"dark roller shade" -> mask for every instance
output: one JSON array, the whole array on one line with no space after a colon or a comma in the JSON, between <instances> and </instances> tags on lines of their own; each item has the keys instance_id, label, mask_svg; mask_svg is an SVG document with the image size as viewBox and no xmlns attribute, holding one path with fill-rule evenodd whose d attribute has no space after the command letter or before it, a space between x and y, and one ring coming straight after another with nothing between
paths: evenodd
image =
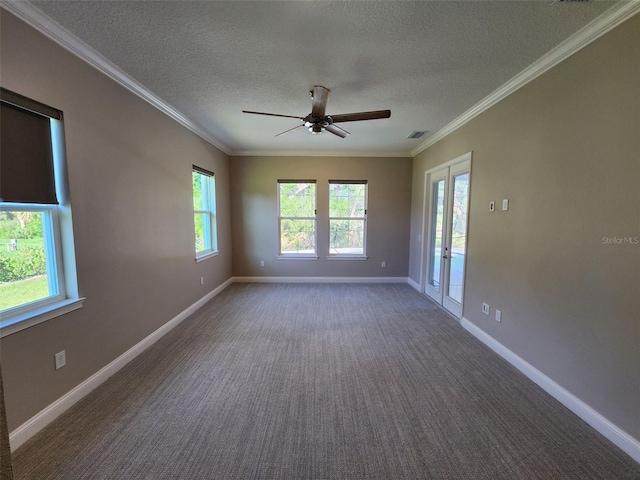
<instances>
[{"instance_id":1,"label":"dark roller shade","mask_svg":"<svg viewBox=\"0 0 640 480\"><path fill-rule=\"evenodd\" d=\"M195 171L206 176L213 177L214 175L214 173L202 168L195 165L192 165L193 172L194 171Z\"/></svg>"},{"instance_id":2,"label":"dark roller shade","mask_svg":"<svg viewBox=\"0 0 640 480\"><path fill-rule=\"evenodd\" d=\"M366 180L329 180L329 184L366 184L369 182Z\"/></svg>"},{"instance_id":3,"label":"dark roller shade","mask_svg":"<svg viewBox=\"0 0 640 480\"><path fill-rule=\"evenodd\" d=\"M0 198L5 202L52 204L58 204L56 196L50 121L50 112L56 113L60 119L60 112L56 110L2 89L0 108Z\"/></svg>"}]
</instances>

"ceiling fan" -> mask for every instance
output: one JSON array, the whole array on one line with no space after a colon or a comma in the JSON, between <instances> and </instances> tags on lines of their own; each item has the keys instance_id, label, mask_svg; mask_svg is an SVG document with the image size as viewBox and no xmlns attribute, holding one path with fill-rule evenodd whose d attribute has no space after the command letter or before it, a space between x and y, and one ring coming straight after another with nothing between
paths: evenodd
<instances>
[{"instance_id":1,"label":"ceiling fan","mask_svg":"<svg viewBox=\"0 0 640 480\"><path fill-rule=\"evenodd\" d=\"M330 90L323 86L316 85L313 90L309 92L312 99L312 110L310 114L305 117L251 111L243 110L243 113L301 119L302 124L278 134L275 136L280 136L302 127L306 127L312 134L321 134L324 130L343 138L351 134L350 133L334 124L336 123L389 118L391 114L390 110L383 110L335 115L326 115L325 110Z\"/></svg>"}]
</instances>

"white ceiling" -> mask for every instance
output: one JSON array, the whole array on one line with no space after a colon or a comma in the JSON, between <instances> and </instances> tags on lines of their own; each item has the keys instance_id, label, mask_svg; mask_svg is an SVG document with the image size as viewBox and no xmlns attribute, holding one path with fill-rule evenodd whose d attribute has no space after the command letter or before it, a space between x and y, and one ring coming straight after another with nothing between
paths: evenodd
<instances>
[{"instance_id":1,"label":"white ceiling","mask_svg":"<svg viewBox=\"0 0 640 480\"><path fill-rule=\"evenodd\" d=\"M193 123L211 141L230 154L288 154L409 155L428 139L412 140L405 138L414 130L428 130L431 136L470 109L523 70L615 4L611 2L494 1L196 1L96 1L35 1L31 3ZM303 129L275 138L276 134L297 125L298 120L242 114L243 109L303 116L312 110L308 91L316 84L331 88L327 109L328 115L390 108L392 114L390 119L339 124L353 134L345 139L326 133L315 137Z\"/></svg>"}]
</instances>

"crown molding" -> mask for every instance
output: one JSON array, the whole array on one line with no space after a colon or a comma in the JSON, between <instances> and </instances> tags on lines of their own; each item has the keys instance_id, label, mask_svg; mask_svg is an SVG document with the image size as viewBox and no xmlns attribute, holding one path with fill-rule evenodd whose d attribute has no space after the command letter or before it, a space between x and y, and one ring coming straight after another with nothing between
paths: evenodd
<instances>
[{"instance_id":1,"label":"crown molding","mask_svg":"<svg viewBox=\"0 0 640 480\"><path fill-rule=\"evenodd\" d=\"M410 151L398 152L372 151L341 151L317 150L313 151L299 150L295 151L279 150L257 150L255 151L232 151L229 155L233 157L247 157L251 156L270 157L276 156L281 157L357 157L412 158Z\"/></svg>"},{"instance_id":2,"label":"crown molding","mask_svg":"<svg viewBox=\"0 0 640 480\"><path fill-rule=\"evenodd\" d=\"M410 152L412 158L436 143L511 94L580 50L636 14L640 11L640 0L635 0L619 2L533 63L524 70L512 78L499 88L444 127L436 132Z\"/></svg>"},{"instance_id":3,"label":"crown molding","mask_svg":"<svg viewBox=\"0 0 640 480\"><path fill-rule=\"evenodd\" d=\"M229 155L230 148L218 139L202 129L182 113L160 98L82 41L68 31L37 8L27 1L18 1L0 0L0 6L16 16L41 33L127 89L223 152Z\"/></svg>"}]
</instances>

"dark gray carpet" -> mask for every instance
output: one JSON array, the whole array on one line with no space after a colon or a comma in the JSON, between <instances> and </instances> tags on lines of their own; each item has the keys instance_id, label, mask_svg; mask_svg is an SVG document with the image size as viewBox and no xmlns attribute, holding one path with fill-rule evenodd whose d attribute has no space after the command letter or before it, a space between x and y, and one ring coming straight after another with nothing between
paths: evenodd
<instances>
[{"instance_id":1,"label":"dark gray carpet","mask_svg":"<svg viewBox=\"0 0 640 480\"><path fill-rule=\"evenodd\" d=\"M234 284L14 453L14 472L17 479L489 479L640 479L640 466L461 328L433 304L406 285L300 284Z\"/></svg>"}]
</instances>

